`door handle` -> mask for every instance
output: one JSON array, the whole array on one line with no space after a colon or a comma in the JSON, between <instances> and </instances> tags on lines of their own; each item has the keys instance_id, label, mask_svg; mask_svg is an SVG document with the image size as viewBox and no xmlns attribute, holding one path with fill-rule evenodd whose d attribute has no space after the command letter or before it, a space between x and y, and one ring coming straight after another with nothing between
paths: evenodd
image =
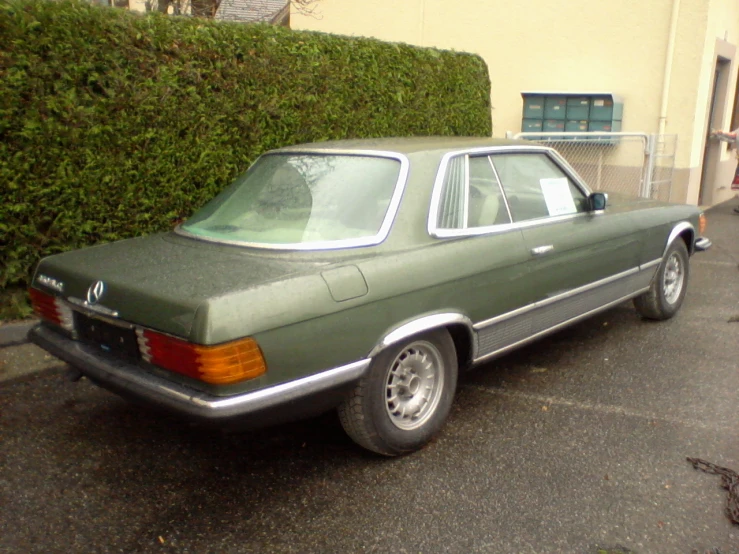
<instances>
[{"instance_id":1,"label":"door handle","mask_svg":"<svg viewBox=\"0 0 739 554\"><path fill-rule=\"evenodd\" d=\"M544 254L548 253L554 250L554 246L552 245L544 245L536 247L535 247L531 249L531 251L532 255L536 256L540 256Z\"/></svg>"}]
</instances>

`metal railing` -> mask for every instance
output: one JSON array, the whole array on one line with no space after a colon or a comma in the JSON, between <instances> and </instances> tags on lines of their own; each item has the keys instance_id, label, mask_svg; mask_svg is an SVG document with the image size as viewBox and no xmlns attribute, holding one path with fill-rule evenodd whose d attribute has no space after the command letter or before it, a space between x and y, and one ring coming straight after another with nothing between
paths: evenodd
<instances>
[{"instance_id":1,"label":"metal railing","mask_svg":"<svg viewBox=\"0 0 739 554\"><path fill-rule=\"evenodd\" d=\"M670 197L677 140L677 135L651 135L644 133L618 132L524 132L516 134L509 133L510 138L525 139L557 149L593 190L607 192L614 192L669 201Z\"/></svg>"}]
</instances>

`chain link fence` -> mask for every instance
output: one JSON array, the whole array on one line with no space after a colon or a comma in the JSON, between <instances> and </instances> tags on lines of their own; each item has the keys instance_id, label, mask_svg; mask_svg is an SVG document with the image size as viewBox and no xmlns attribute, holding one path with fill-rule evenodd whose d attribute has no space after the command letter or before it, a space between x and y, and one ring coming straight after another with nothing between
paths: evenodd
<instances>
[{"instance_id":1,"label":"chain link fence","mask_svg":"<svg viewBox=\"0 0 739 554\"><path fill-rule=\"evenodd\" d=\"M639 133L527 133L514 134L513 138L523 138L556 149L571 165L594 191L621 193L632 196L651 197L669 202L677 141L676 135L662 136Z\"/></svg>"}]
</instances>

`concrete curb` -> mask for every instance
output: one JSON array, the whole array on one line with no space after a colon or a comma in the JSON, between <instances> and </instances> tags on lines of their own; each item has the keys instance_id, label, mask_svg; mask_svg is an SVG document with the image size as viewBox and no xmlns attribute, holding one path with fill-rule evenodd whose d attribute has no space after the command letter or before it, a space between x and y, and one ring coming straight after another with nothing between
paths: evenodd
<instances>
[{"instance_id":1,"label":"concrete curb","mask_svg":"<svg viewBox=\"0 0 739 554\"><path fill-rule=\"evenodd\" d=\"M26 335L31 328L39 322L36 318L14 323L8 323L0 325L0 347L12 346L28 342Z\"/></svg>"}]
</instances>

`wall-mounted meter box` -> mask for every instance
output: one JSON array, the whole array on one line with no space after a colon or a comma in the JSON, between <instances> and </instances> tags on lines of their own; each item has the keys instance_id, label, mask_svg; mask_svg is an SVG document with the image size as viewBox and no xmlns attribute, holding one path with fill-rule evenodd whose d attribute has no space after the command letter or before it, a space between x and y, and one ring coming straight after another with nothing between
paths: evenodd
<instances>
[{"instance_id":1,"label":"wall-mounted meter box","mask_svg":"<svg viewBox=\"0 0 739 554\"><path fill-rule=\"evenodd\" d=\"M523 115L523 120L531 119L540 120L540 121L544 119L544 102L545 96L531 95L524 96Z\"/></svg>"},{"instance_id":2,"label":"wall-mounted meter box","mask_svg":"<svg viewBox=\"0 0 739 554\"><path fill-rule=\"evenodd\" d=\"M567 102L567 98L554 95L545 96L544 107L544 119L549 120L566 120Z\"/></svg>"},{"instance_id":3,"label":"wall-mounted meter box","mask_svg":"<svg viewBox=\"0 0 739 554\"><path fill-rule=\"evenodd\" d=\"M549 132L553 131L592 132L620 132L623 113L623 102L620 96L610 93L549 92L545 91L522 92L523 104L522 132ZM613 142L603 140L604 144Z\"/></svg>"},{"instance_id":4,"label":"wall-mounted meter box","mask_svg":"<svg viewBox=\"0 0 739 554\"><path fill-rule=\"evenodd\" d=\"M522 126L522 132L541 132L543 128L543 119L523 119Z\"/></svg>"}]
</instances>

